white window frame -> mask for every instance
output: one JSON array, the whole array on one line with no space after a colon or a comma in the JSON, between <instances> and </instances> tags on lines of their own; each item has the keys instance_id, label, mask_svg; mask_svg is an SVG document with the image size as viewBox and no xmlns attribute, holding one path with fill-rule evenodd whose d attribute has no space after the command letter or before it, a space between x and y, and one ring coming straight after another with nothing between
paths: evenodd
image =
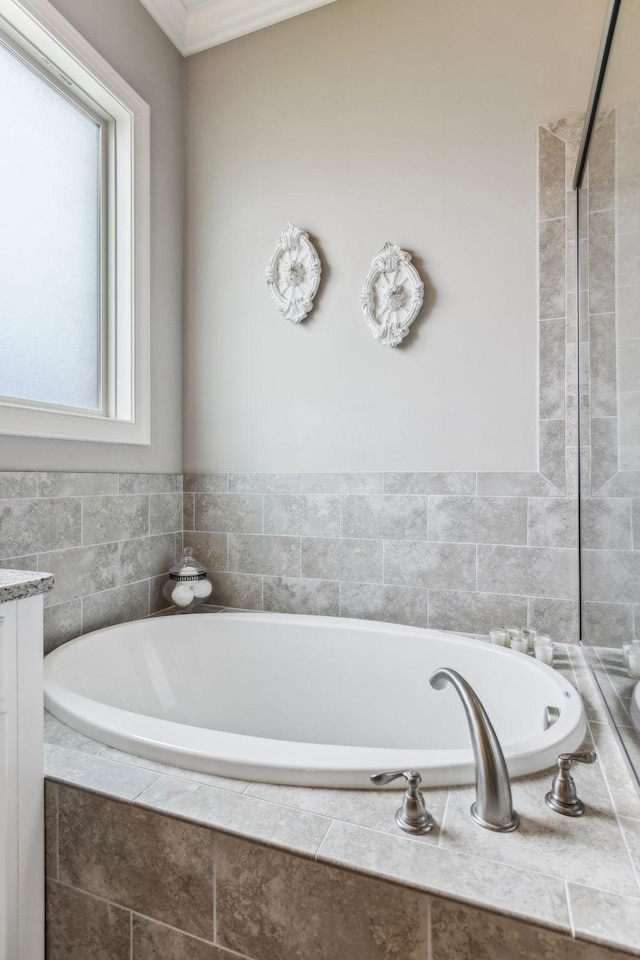
<instances>
[{"instance_id":1,"label":"white window frame","mask_svg":"<svg viewBox=\"0 0 640 960\"><path fill-rule=\"evenodd\" d=\"M106 307L104 313L106 351L102 361L106 372L103 382L104 410L94 412L0 396L0 434L75 440L149 445L150 441L150 364L149 331L150 293L149 285L150 233L150 113L148 104L136 93L47 0L0 0L0 29L34 61L41 63L47 72L71 90L76 97L109 118L106 133L108 159L105 219L107 243L103 281Z\"/></svg>"}]
</instances>

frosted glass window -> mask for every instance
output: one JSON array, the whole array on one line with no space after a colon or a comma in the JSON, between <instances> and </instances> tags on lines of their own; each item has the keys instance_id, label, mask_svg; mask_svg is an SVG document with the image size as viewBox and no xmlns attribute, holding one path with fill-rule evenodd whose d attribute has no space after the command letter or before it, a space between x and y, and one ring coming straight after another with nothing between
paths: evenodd
<instances>
[{"instance_id":1,"label":"frosted glass window","mask_svg":"<svg viewBox=\"0 0 640 960\"><path fill-rule=\"evenodd\" d=\"M7 47L0 43L0 342L0 396L98 411L102 409L101 210L102 192L101 125Z\"/></svg>"}]
</instances>

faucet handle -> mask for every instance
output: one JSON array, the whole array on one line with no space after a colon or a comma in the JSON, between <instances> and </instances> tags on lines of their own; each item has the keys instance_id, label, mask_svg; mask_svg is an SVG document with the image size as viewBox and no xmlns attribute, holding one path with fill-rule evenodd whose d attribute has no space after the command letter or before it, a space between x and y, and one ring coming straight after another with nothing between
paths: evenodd
<instances>
[{"instance_id":1,"label":"faucet handle","mask_svg":"<svg viewBox=\"0 0 640 960\"><path fill-rule=\"evenodd\" d=\"M416 771L412 770L410 771L397 771L377 774L370 777L371 781L377 786L385 785L404 776L410 788L417 788L421 783L421 775Z\"/></svg>"},{"instance_id":2,"label":"faucet handle","mask_svg":"<svg viewBox=\"0 0 640 960\"><path fill-rule=\"evenodd\" d=\"M566 769L570 769L573 762L580 762L588 764L594 763L597 758L596 752L588 751L587 752L571 754L558 754L558 765L560 766L560 761L570 761Z\"/></svg>"},{"instance_id":3,"label":"faucet handle","mask_svg":"<svg viewBox=\"0 0 640 960\"><path fill-rule=\"evenodd\" d=\"M421 776L418 771L411 770L381 773L370 777L371 781L378 786L385 785L401 777L406 777L408 788L403 798L402 806L396 811L395 820L398 827L406 832L413 834L425 834L431 831L434 825L434 819L426 807L424 797L419 788L421 781Z\"/></svg>"},{"instance_id":4,"label":"faucet handle","mask_svg":"<svg viewBox=\"0 0 640 960\"><path fill-rule=\"evenodd\" d=\"M584 803L578 798L574 781L570 772L573 762L579 762L589 764L594 763L597 758L596 752L588 751L583 753L567 754L559 754L557 759L558 769L553 779L551 791L545 795L545 801L550 808L556 812L567 816L576 817L583 815L585 811Z\"/></svg>"}]
</instances>

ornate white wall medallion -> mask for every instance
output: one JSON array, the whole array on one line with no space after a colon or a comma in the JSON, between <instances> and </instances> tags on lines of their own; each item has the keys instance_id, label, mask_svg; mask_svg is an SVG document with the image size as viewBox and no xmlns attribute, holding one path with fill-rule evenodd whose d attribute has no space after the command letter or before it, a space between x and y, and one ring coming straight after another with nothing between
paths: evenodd
<instances>
[{"instance_id":1,"label":"ornate white wall medallion","mask_svg":"<svg viewBox=\"0 0 640 960\"><path fill-rule=\"evenodd\" d=\"M321 274L321 264L315 249L307 233L289 222L279 237L276 247L266 270L266 283L278 308L284 317L294 323L298 323L310 313L319 286Z\"/></svg>"},{"instance_id":2,"label":"ornate white wall medallion","mask_svg":"<svg viewBox=\"0 0 640 960\"><path fill-rule=\"evenodd\" d=\"M424 297L424 286L415 267L411 263L411 255L388 241L374 258L361 294L361 302L365 319L375 338L384 345L392 347L397 346L406 336L422 305Z\"/></svg>"}]
</instances>

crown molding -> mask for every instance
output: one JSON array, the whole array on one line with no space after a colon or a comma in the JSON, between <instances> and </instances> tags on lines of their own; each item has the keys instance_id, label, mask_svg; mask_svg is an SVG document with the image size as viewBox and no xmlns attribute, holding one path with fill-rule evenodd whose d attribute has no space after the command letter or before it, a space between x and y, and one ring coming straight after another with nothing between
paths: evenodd
<instances>
[{"instance_id":1,"label":"crown molding","mask_svg":"<svg viewBox=\"0 0 640 960\"><path fill-rule=\"evenodd\" d=\"M184 55L184 50L187 34L188 12L181 0L141 0L142 3L177 49Z\"/></svg>"},{"instance_id":2,"label":"crown molding","mask_svg":"<svg viewBox=\"0 0 640 960\"><path fill-rule=\"evenodd\" d=\"M325 5L336 0L206 0L194 6L185 5L181 0L140 0L175 46L185 57Z\"/></svg>"}]
</instances>

